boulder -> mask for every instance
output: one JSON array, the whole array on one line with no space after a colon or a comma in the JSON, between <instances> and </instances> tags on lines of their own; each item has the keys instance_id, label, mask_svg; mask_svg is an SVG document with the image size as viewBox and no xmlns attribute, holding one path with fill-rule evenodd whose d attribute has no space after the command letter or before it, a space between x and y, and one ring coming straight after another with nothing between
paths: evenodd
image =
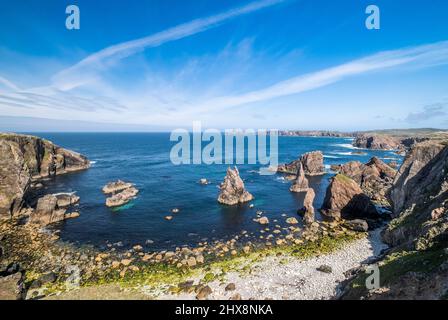
<instances>
[{"instance_id":1,"label":"boulder","mask_svg":"<svg viewBox=\"0 0 448 320\"><path fill-rule=\"evenodd\" d=\"M305 174L302 163L299 163L298 168L298 170L296 178L290 189L291 192L306 192L309 187L308 183L308 179L305 176Z\"/></svg>"},{"instance_id":2,"label":"boulder","mask_svg":"<svg viewBox=\"0 0 448 320\"><path fill-rule=\"evenodd\" d=\"M22 272L16 272L16 273L4 276L0 276L0 300L21 300L25 298L26 294L25 286Z\"/></svg>"},{"instance_id":3,"label":"boulder","mask_svg":"<svg viewBox=\"0 0 448 320\"><path fill-rule=\"evenodd\" d=\"M75 152L64 149L46 140L34 136L14 134L0 134L0 219L9 219L20 214L25 205L27 196L32 184L37 184L37 180L47 177L51 177L57 175L82 170L89 168L90 164L87 158Z\"/></svg>"},{"instance_id":4,"label":"boulder","mask_svg":"<svg viewBox=\"0 0 448 320\"><path fill-rule=\"evenodd\" d=\"M368 196L364 194L359 185L352 179L342 174L338 174L330 179L330 184L327 189L323 205L321 211L324 216L332 218L351 217L349 218L368 217L377 217L378 213L375 207Z\"/></svg>"},{"instance_id":5,"label":"boulder","mask_svg":"<svg viewBox=\"0 0 448 320\"><path fill-rule=\"evenodd\" d=\"M232 169L229 167L223 182L220 186L220 192L218 198L218 202L228 205L234 205L250 201L254 198L249 192L245 190L245 186L243 181L240 176L237 168Z\"/></svg>"},{"instance_id":6,"label":"boulder","mask_svg":"<svg viewBox=\"0 0 448 320\"><path fill-rule=\"evenodd\" d=\"M359 232L367 232L369 227L367 222L365 220L359 219L353 219L355 220L351 220L345 221L343 225L348 229Z\"/></svg>"}]
</instances>

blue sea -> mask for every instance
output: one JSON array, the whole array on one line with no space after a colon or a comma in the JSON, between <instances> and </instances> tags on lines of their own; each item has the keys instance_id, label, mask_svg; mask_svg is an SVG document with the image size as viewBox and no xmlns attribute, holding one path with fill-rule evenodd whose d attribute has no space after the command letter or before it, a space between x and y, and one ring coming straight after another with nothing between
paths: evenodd
<instances>
[{"instance_id":1,"label":"blue sea","mask_svg":"<svg viewBox=\"0 0 448 320\"><path fill-rule=\"evenodd\" d=\"M218 187L225 176L227 165L173 165L169 157L171 148L176 142L169 141L169 133L33 133L66 148L82 153L92 161L92 167L85 171L59 176L45 184L44 193L74 192L81 197L79 208L80 217L68 220L54 227L60 229L61 239L79 245L93 245L101 248L109 244L120 242L126 247L138 244L145 245L150 250L163 250L186 244L194 245L199 242L230 238L244 230L255 233L263 227L253 221L258 210L263 211L273 224L285 225L285 215L294 216L303 203L303 195L289 192L291 182L284 179L282 175L259 175L260 165L238 165L241 177L245 180L246 189L254 195L253 208L247 204L230 207L217 203ZM351 145L352 140L348 138L316 137L279 137L279 163L289 162L296 159L302 154L309 151L320 150L324 153L324 160L328 173L322 176L309 178L310 184L316 192L315 207L320 208L330 179L333 174L328 166L355 160L366 162L373 156L377 156L387 162L394 160L400 162L401 158L392 151L355 150ZM134 183L140 192L137 198L121 208L111 209L105 206L105 196L101 190L105 184L118 179ZM212 183L203 186L197 182L203 177ZM173 215L173 221L164 220L166 215ZM180 212L176 214L171 213L172 208L179 208ZM367 154L354 154L353 151L361 151Z\"/></svg>"}]
</instances>

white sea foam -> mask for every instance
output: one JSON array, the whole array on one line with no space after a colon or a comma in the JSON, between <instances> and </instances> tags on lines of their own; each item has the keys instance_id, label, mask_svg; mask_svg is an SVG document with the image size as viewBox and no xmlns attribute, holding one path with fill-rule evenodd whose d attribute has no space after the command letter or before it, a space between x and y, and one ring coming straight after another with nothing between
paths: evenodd
<instances>
[{"instance_id":1,"label":"white sea foam","mask_svg":"<svg viewBox=\"0 0 448 320\"><path fill-rule=\"evenodd\" d=\"M335 159L340 158L340 157L333 155L325 155L322 157L326 158L330 158Z\"/></svg>"},{"instance_id":2,"label":"white sea foam","mask_svg":"<svg viewBox=\"0 0 448 320\"><path fill-rule=\"evenodd\" d=\"M357 147L356 147L351 144L345 143L341 143L343 144L334 144L333 146L341 147L351 149L362 149Z\"/></svg>"}]
</instances>

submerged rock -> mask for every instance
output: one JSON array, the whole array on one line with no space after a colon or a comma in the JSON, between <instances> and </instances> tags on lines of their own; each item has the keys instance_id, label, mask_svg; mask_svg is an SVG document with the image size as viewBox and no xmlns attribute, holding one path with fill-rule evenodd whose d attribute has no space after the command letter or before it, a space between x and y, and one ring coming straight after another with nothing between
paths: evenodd
<instances>
[{"instance_id":1,"label":"submerged rock","mask_svg":"<svg viewBox=\"0 0 448 320\"><path fill-rule=\"evenodd\" d=\"M253 199L253 196L247 191L245 189L244 183L240 176L237 168L235 167L234 169L228 168L226 175L223 182L220 186L220 193L218 197L218 202L228 205L234 205L250 201Z\"/></svg>"},{"instance_id":2,"label":"submerged rock","mask_svg":"<svg viewBox=\"0 0 448 320\"><path fill-rule=\"evenodd\" d=\"M335 218L342 218L375 217L379 214L368 196L364 194L360 186L352 179L342 174L338 174L331 178L330 184L327 189L323 205L321 211L326 217Z\"/></svg>"},{"instance_id":3,"label":"submerged rock","mask_svg":"<svg viewBox=\"0 0 448 320\"><path fill-rule=\"evenodd\" d=\"M290 188L291 193L292 192L306 192L309 187L308 183L308 179L305 177L305 173L301 161L298 166L298 169L296 178L293 184Z\"/></svg>"}]
</instances>

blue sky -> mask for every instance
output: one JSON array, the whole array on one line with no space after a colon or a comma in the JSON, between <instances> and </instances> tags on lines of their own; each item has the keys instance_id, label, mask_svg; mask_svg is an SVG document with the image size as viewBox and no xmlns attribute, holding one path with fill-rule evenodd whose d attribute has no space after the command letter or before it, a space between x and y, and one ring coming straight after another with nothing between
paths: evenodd
<instances>
[{"instance_id":1,"label":"blue sky","mask_svg":"<svg viewBox=\"0 0 448 320\"><path fill-rule=\"evenodd\" d=\"M448 3L444 0L427 1L279 0L240 1L233 0L149 1L88 1L35 0L26 2L4 1L0 2L0 130L26 131L39 123L48 130L113 130L115 123L117 130L190 128L193 121L201 120L204 127L219 128L329 129L346 130L422 127L448 128ZM81 14L81 30L66 30L65 25L65 7L70 4L78 4ZM369 4L376 4L381 10L381 30L367 30L364 24L366 18L365 9ZM49 119L65 120L65 127L53 125Z\"/></svg>"}]
</instances>

